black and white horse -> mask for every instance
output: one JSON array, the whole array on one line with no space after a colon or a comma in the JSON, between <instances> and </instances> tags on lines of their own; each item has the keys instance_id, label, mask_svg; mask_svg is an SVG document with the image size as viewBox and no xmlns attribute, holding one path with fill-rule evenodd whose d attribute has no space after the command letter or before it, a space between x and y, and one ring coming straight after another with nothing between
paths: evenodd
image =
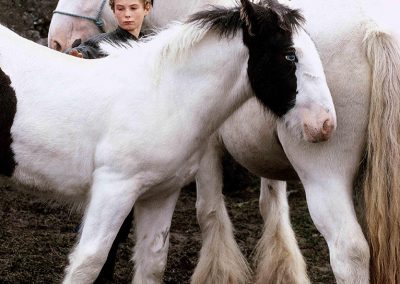
<instances>
[{"instance_id":1,"label":"black and white horse","mask_svg":"<svg viewBox=\"0 0 400 284\"><path fill-rule=\"evenodd\" d=\"M29 190L54 194L84 205L85 211L79 241L71 254L64 283L89 283L95 280L106 258L113 241L124 219L135 203L137 242L134 258L136 264L135 283L160 283L167 255L171 217L181 187L193 179L198 169L210 136L235 110L254 94L260 102L281 119L283 124L299 123L296 108L296 94L300 101L318 93L330 97L316 50L312 50L312 59L296 66L297 59L293 43L293 33L303 19L298 12L272 1L267 8L243 0L241 7L217 8L195 14L186 24L177 23L145 42L117 52L104 59L86 61L68 56L37 45L18 36L4 27L0 26L1 106L3 117L1 124L1 172ZM322 73L317 81L314 76L299 76L301 70L315 69ZM297 37L311 42L304 32Z\"/></svg>"},{"instance_id":2,"label":"black and white horse","mask_svg":"<svg viewBox=\"0 0 400 284\"><path fill-rule=\"evenodd\" d=\"M399 2L395 0L376 1L372 0L360 1L335 0L330 2L315 0L291 0L289 4L304 11L307 19L307 28L321 55L338 114L338 133L327 143L311 145L292 138L291 134L280 128L273 117L261 113L255 100L250 100L225 122L217 135L231 154L243 165L253 173L271 179L262 181L260 204L262 214L266 222L265 233L259 247L258 279L260 283L273 282L287 272L294 281L306 278L294 272L306 273L303 268L297 269L288 263L301 263L298 249L288 223L286 202L282 193L286 183L270 180L275 179L285 180L295 178L298 174L305 187L310 212L316 226L328 243L332 268L338 283L367 283L369 276L369 256L371 251L372 280L377 283L398 283L400 278L400 257L398 253L400 246L399 207L395 204L400 204L399 143L398 131L400 122L399 109L400 61L398 19ZM208 191L199 190L199 220L203 220L204 205L212 212L213 208L219 208L221 214L208 228L213 226L223 233L219 239L211 233L202 233L203 237L214 236L214 246L203 247L200 262L207 264L194 275L221 275L220 271L227 268L222 261L208 262L209 254L221 255L219 250L232 251L220 245L234 244L228 217L222 209L223 201L220 197L221 178L217 174L218 167L213 167L214 171L204 174L203 181L198 183ZM352 186L366 145L369 164L365 190L369 234L365 237L356 218L352 200ZM184 17L196 4L215 2L211 0L177 1L156 0L150 21L157 25L169 20ZM55 22L49 39L55 39L71 31ZM278 257L279 252L288 253L285 261L269 261ZM238 261L231 273L232 277L239 274L237 267L243 267L242 262ZM77 29L71 32L72 39L81 35ZM213 161L218 161L218 151L214 151L216 156L207 156ZM278 236L282 242L277 242L270 236ZM252 133L258 135L248 135L250 129L257 129ZM217 150L221 145L213 143ZM206 239L203 244L212 244ZM210 193L203 196L202 192ZM230 256L230 260L237 258Z\"/></svg>"}]
</instances>

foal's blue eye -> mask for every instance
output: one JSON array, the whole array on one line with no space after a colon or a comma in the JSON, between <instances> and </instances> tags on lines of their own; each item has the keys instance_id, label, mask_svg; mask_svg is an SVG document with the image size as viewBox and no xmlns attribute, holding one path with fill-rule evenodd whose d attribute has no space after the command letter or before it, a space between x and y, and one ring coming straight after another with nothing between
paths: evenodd
<instances>
[{"instance_id":1,"label":"foal's blue eye","mask_svg":"<svg viewBox=\"0 0 400 284\"><path fill-rule=\"evenodd\" d=\"M295 54L293 53L289 53L291 54L286 54L285 57L286 60L293 62L297 62L297 58Z\"/></svg>"}]
</instances>

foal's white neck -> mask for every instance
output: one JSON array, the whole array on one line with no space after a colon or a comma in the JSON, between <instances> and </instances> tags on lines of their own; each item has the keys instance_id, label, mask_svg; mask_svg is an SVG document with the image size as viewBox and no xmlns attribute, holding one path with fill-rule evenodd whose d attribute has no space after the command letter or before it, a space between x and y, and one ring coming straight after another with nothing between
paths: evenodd
<instances>
[{"instance_id":1,"label":"foal's white neck","mask_svg":"<svg viewBox=\"0 0 400 284\"><path fill-rule=\"evenodd\" d=\"M180 112L184 118L185 126L189 128L196 137L201 136L207 137L215 131L225 120L232 113L249 98L251 93L247 73L248 50L243 44L239 31L238 35L231 39L221 38L212 33L206 36L198 43L186 51L179 60L163 64L169 67L159 69L160 77L157 88L168 91L160 95L159 100L165 100L165 104L172 108L176 112Z\"/></svg>"}]
</instances>

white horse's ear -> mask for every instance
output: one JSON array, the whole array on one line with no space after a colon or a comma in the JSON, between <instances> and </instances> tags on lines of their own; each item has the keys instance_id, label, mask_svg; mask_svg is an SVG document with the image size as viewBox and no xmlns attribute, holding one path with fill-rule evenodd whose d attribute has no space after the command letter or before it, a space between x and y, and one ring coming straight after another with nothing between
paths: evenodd
<instances>
[{"instance_id":1,"label":"white horse's ear","mask_svg":"<svg viewBox=\"0 0 400 284\"><path fill-rule=\"evenodd\" d=\"M254 36L254 30L253 30L256 25L256 21L255 12L251 2L248 0L241 0L240 18L241 18L245 25L250 36Z\"/></svg>"}]
</instances>

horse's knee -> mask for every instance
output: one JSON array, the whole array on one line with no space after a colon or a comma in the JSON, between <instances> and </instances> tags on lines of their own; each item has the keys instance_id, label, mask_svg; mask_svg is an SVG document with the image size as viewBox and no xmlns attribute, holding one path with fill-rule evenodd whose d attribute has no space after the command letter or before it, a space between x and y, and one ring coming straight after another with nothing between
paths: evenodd
<instances>
[{"instance_id":1,"label":"horse's knee","mask_svg":"<svg viewBox=\"0 0 400 284\"><path fill-rule=\"evenodd\" d=\"M370 253L368 244L362 234L360 236L352 235L351 238L346 237L341 240L337 240L331 244L329 244L332 269L335 275L337 283L369 283L369 267Z\"/></svg>"}]
</instances>

